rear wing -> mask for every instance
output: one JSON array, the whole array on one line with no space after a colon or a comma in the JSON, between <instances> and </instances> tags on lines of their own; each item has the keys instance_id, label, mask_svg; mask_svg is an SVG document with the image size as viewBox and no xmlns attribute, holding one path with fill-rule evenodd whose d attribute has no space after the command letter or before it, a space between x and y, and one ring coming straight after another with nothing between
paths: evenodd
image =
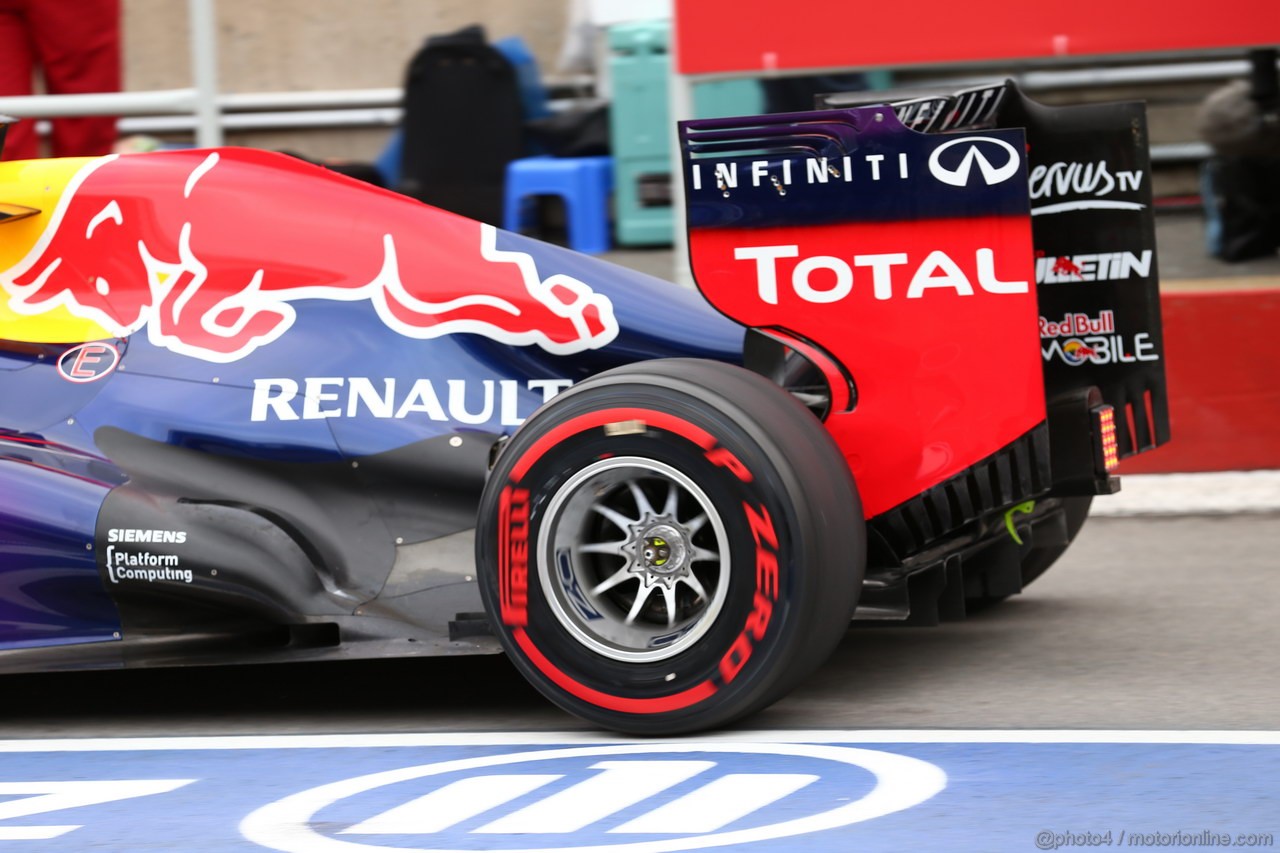
<instances>
[{"instance_id":1,"label":"rear wing","mask_svg":"<svg viewBox=\"0 0 1280 853\"><path fill-rule=\"evenodd\" d=\"M903 530L944 530L1041 495L1090 494L1112 492L1114 459L1152 448L1168 439L1169 426L1144 107L1140 103L1048 108L1025 99L1011 82L948 94L931 94L841 109L681 122L680 134L692 273L702 294L723 313L817 364L833 393L825 424L842 448L863 492L864 512L902 521Z\"/></svg>"},{"instance_id":2,"label":"rear wing","mask_svg":"<svg viewBox=\"0 0 1280 853\"><path fill-rule=\"evenodd\" d=\"M1170 432L1146 116L1143 103L1111 103L1048 107L1025 96L1011 80L947 93L884 95L905 126L924 133L969 132L1015 127L1024 128L1028 144L1029 192L1046 393L1051 402L1094 385L1115 409L1120 457L1151 450L1169 440ZM866 103L867 92L820 96L819 107L835 107Z\"/></svg>"}]
</instances>

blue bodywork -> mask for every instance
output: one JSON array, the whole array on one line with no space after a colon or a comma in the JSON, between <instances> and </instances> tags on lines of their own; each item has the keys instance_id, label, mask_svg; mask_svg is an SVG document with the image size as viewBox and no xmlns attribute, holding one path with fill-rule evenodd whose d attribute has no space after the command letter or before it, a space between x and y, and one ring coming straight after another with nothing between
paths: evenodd
<instances>
[{"instance_id":1,"label":"blue bodywork","mask_svg":"<svg viewBox=\"0 0 1280 853\"><path fill-rule=\"evenodd\" d=\"M390 330L369 302L298 301L296 323L283 337L230 364L215 364L152 345L145 333L112 342L122 354L117 369L95 382L68 383L55 368L67 346L0 343L0 649L130 638L118 609L125 586L109 574L107 537L126 531L171 530L184 520L184 547L151 547L140 558L216 570L220 551L236 547L218 539L219 526L189 514L197 503L246 511L248 538L268 535L253 525L266 518L288 532L288 509L255 505L257 494L228 494L254 469L275 481L307 472L357 468L363 460L466 436L486 447L515 428L557 390L613 366L651 358L686 357L741 361L743 328L721 317L695 292L573 252L500 231L497 248L529 253L544 277L560 272L587 283L612 302L620 333L607 346L561 357L534 346L509 346L477 334L458 333L421 341ZM155 468L113 459L104 436L188 452L177 460L205 459L216 470L237 471L224 486L191 487L202 475L181 475L183 464L155 454ZM419 525L408 535L389 524L365 524L360 535L392 536L387 553L457 525ZM167 596L197 593L210 579L149 583L142 610L162 609ZM382 590L390 564L352 571L361 599ZM420 481L433 475L430 461L405 471L405 489L436 490L452 484ZM118 489L133 493L121 517L103 518L103 506ZM306 619L305 607L285 602L282 607ZM266 564L238 568L268 574L276 569ZM443 479L457 476L448 462L437 473ZM457 506L450 515L474 514L473 506ZM465 474L483 482L484 468ZM347 487L326 472L325 482ZM362 600L338 608L351 613ZM212 557L191 556L198 546ZM377 494L371 506L389 505Z\"/></svg>"}]
</instances>

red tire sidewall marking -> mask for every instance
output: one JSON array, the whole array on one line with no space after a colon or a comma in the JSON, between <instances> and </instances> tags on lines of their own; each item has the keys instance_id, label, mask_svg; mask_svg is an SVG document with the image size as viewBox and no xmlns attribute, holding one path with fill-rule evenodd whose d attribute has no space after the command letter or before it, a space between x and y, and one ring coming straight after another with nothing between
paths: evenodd
<instances>
[{"instance_id":1,"label":"red tire sidewall marking","mask_svg":"<svg viewBox=\"0 0 1280 853\"><path fill-rule=\"evenodd\" d=\"M529 517L528 502L529 494L527 490L508 485L503 488L499 498L498 525L498 551L499 609L501 621L510 627L524 627L528 621L528 529Z\"/></svg>"},{"instance_id":2,"label":"red tire sidewall marking","mask_svg":"<svg viewBox=\"0 0 1280 853\"><path fill-rule=\"evenodd\" d=\"M534 442L516 462L509 475L512 482L518 483L533 465L552 448L572 436L590 429L611 424L638 421L657 427L681 436L705 450L710 450L718 443L714 436L697 426L677 416L655 410L627 407L590 412L573 418L553 428Z\"/></svg>"},{"instance_id":3,"label":"red tire sidewall marking","mask_svg":"<svg viewBox=\"0 0 1280 853\"><path fill-rule=\"evenodd\" d=\"M706 700L737 679L769 627L778 597L778 538L766 506L743 501L744 520L754 539L756 586L744 625L717 664L715 674L689 688L664 696L642 698L620 696L593 688L565 672L540 650L528 633L528 588L529 490L521 483L526 475L549 451L575 435L611 424L635 421L685 439L703 450L707 461L728 471L745 485L756 479L742 461L706 430L678 416L666 412L636 407L620 407L584 413L557 425L533 441L512 466L499 498L497 544L499 607L501 621L510 631L512 640L529 664L556 686L580 700L608 710L634 714L654 714L682 710Z\"/></svg>"}]
</instances>

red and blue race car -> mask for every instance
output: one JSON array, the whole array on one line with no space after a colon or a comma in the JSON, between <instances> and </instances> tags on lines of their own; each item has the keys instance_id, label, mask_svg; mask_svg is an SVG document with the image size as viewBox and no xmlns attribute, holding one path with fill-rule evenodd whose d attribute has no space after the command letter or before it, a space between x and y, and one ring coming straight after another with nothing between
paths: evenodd
<instances>
[{"instance_id":1,"label":"red and blue race car","mask_svg":"<svg viewBox=\"0 0 1280 853\"><path fill-rule=\"evenodd\" d=\"M1114 492L1118 458L1162 444L1168 432L1145 125L1139 104L1044 109L1005 84L962 93L807 113L687 122L680 128L695 292L424 205L277 154L227 148L100 158L0 163L0 671L505 652L553 702L601 726L634 733L681 733L730 723L777 700L821 663L854 619L929 625L1018 592L1062 553L1083 524L1092 495Z\"/></svg>"}]
</instances>

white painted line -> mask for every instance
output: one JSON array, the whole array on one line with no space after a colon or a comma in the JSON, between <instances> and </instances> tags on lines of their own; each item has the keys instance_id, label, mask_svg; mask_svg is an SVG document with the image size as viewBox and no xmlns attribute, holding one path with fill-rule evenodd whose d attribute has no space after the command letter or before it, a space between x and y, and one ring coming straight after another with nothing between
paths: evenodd
<instances>
[{"instance_id":1,"label":"white painted line","mask_svg":"<svg viewBox=\"0 0 1280 853\"><path fill-rule=\"evenodd\" d=\"M702 760L684 761L624 761L600 761L590 768L603 771L573 786L478 828L475 832L491 834L561 834L577 832L622 810L638 804L715 767L715 762Z\"/></svg>"},{"instance_id":2,"label":"white painted line","mask_svg":"<svg viewBox=\"0 0 1280 853\"><path fill-rule=\"evenodd\" d=\"M697 834L715 832L794 793L818 780L819 776L808 774L753 774L730 774L719 778L675 800L608 831L615 833Z\"/></svg>"},{"instance_id":3,"label":"white painted line","mask_svg":"<svg viewBox=\"0 0 1280 853\"><path fill-rule=\"evenodd\" d=\"M1280 471L1250 471L1171 474L1126 475L1121 477L1121 491L1116 495L1097 497L1092 504L1091 515L1114 517L1137 516L1247 514L1280 513Z\"/></svg>"},{"instance_id":4,"label":"white painted line","mask_svg":"<svg viewBox=\"0 0 1280 853\"><path fill-rule=\"evenodd\" d=\"M32 826L0 827L0 841L29 840L51 840L80 828L80 824L60 826Z\"/></svg>"},{"instance_id":5,"label":"white painted line","mask_svg":"<svg viewBox=\"0 0 1280 853\"><path fill-rule=\"evenodd\" d=\"M559 775L524 774L520 775L491 775L461 779L343 830L342 834L377 834L400 835L429 834L441 831L530 793L540 787L563 778Z\"/></svg>"},{"instance_id":6,"label":"white painted line","mask_svg":"<svg viewBox=\"0 0 1280 853\"><path fill-rule=\"evenodd\" d=\"M0 740L0 753L89 752L184 750L313 749L459 746L657 744L680 746L687 750L691 744L903 744L932 743L1089 744L1280 745L1280 731L1236 730L978 730L815 730L764 730L705 734L692 738L648 739L640 741L594 732L574 731L240 736Z\"/></svg>"}]
</instances>

